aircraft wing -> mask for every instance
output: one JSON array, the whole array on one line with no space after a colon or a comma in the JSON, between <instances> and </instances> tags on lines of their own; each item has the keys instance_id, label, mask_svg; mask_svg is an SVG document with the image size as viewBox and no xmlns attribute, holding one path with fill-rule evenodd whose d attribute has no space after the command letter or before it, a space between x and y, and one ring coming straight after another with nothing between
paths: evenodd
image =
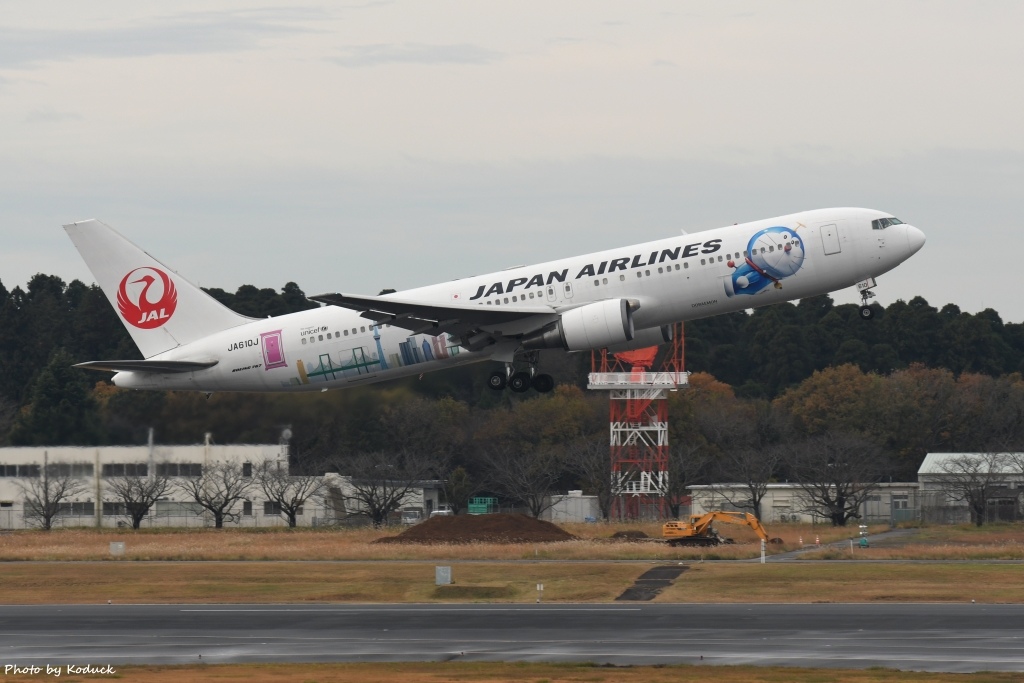
<instances>
[{"instance_id":1,"label":"aircraft wing","mask_svg":"<svg viewBox=\"0 0 1024 683\"><path fill-rule=\"evenodd\" d=\"M543 305L482 306L471 304L445 304L388 297L364 296L336 293L329 293L307 297L311 300L360 312L362 316L379 324L388 324L409 330L413 334L425 334L438 335L446 333L461 337L465 348L475 350L495 342L500 333L486 332L481 328L493 329L504 324L518 323L537 315L537 329L549 322L552 316L558 314L553 308Z\"/></svg>"},{"instance_id":2,"label":"aircraft wing","mask_svg":"<svg viewBox=\"0 0 1024 683\"><path fill-rule=\"evenodd\" d=\"M86 369L116 372L126 371L130 372L153 373L165 374L176 373L193 372L213 367L219 361L181 361L159 360L116 360L112 361L92 361L75 364L74 367Z\"/></svg>"}]
</instances>

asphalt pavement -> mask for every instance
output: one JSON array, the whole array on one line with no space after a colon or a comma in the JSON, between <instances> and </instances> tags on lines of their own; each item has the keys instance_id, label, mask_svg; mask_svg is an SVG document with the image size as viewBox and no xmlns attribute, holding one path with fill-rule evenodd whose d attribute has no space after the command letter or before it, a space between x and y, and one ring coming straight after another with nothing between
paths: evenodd
<instances>
[{"instance_id":1,"label":"asphalt pavement","mask_svg":"<svg viewBox=\"0 0 1024 683\"><path fill-rule=\"evenodd\" d=\"M78 605L0 606L0 665L130 664L211 662L360 662L473 660L590 662L616 665L689 664L739 664L855 668L881 666L904 670L967 672L984 670L1024 672L1024 605L946 604L615 604L401 605Z\"/></svg>"}]
</instances>

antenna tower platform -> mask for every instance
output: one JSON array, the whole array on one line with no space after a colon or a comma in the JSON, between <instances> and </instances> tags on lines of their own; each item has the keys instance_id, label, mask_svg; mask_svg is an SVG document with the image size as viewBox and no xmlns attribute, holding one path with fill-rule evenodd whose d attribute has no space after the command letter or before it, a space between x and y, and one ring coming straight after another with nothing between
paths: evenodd
<instances>
[{"instance_id":1,"label":"antenna tower platform","mask_svg":"<svg viewBox=\"0 0 1024 683\"><path fill-rule=\"evenodd\" d=\"M667 516L666 492L669 474L667 403L668 392L687 388L689 374L684 369L684 344L683 323L672 325L672 341L662 346L613 354L606 349L592 352L592 369L588 379L588 389L608 391L610 400L610 448L613 500L611 517L618 519L659 519Z\"/></svg>"}]
</instances>

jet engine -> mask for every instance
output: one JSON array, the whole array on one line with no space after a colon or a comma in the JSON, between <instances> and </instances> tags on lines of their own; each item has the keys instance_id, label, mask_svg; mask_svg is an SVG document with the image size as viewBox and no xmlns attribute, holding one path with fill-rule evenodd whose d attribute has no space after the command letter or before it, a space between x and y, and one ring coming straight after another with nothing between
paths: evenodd
<instances>
[{"instance_id":1,"label":"jet engine","mask_svg":"<svg viewBox=\"0 0 1024 683\"><path fill-rule=\"evenodd\" d=\"M673 340L673 328L671 325L636 330L632 341L611 345L607 347L610 353L617 353L655 346L670 342Z\"/></svg>"},{"instance_id":2,"label":"jet engine","mask_svg":"<svg viewBox=\"0 0 1024 683\"><path fill-rule=\"evenodd\" d=\"M639 307L637 302L625 299L612 299L589 304L567 311L556 321L535 332L526 335L522 340L523 348L529 350L551 348L562 348L568 351L583 351L632 341L634 337L632 312Z\"/></svg>"}]
</instances>

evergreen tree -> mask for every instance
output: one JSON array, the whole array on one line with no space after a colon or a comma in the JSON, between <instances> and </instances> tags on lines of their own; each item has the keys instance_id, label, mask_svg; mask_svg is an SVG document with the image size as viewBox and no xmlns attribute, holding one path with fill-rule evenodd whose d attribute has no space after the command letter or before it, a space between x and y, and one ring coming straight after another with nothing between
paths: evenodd
<instances>
[{"instance_id":1,"label":"evergreen tree","mask_svg":"<svg viewBox=\"0 0 1024 683\"><path fill-rule=\"evenodd\" d=\"M58 349L33 383L29 403L17 418L11 432L10 441L16 445L93 445L104 442L96 401L92 397L89 383L85 376L85 372L72 367L73 359L65 350Z\"/></svg>"}]
</instances>

